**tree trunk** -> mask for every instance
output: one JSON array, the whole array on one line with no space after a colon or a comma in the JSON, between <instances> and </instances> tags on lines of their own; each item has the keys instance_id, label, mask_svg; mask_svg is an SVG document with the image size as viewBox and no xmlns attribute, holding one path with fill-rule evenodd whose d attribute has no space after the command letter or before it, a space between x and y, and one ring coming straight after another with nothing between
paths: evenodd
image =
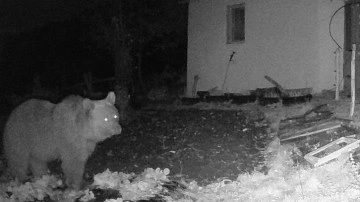
<instances>
[{"instance_id":1,"label":"tree trunk","mask_svg":"<svg viewBox=\"0 0 360 202\"><path fill-rule=\"evenodd\" d=\"M121 45L114 53L114 62L116 85L124 86L125 87L129 84L131 77L132 68L131 65L131 61L130 48L126 47L124 46L126 45Z\"/></svg>"},{"instance_id":2,"label":"tree trunk","mask_svg":"<svg viewBox=\"0 0 360 202\"><path fill-rule=\"evenodd\" d=\"M114 89L116 97L115 105L119 111L121 121L127 121L128 117L127 109L129 108L129 98L128 85L130 84L132 77L132 58L130 53L131 49L131 44L129 38L129 33L124 20L123 11L122 13L123 7L122 0L118 0L118 5L120 10L118 18L114 17L113 22L115 27L114 34L113 49L115 81Z\"/></svg>"},{"instance_id":3,"label":"tree trunk","mask_svg":"<svg viewBox=\"0 0 360 202\"><path fill-rule=\"evenodd\" d=\"M115 27L114 34L113 48L114 54L115 81L115 85L122 86L126 88L131 78L131 57L130 52L131 48L129 44L128 37L128 31L126 25L124 21L123 10L123 4L122 0L118 0L119 12L119 16L113 18L113 22Z\"/></svg>"}]
</instances>

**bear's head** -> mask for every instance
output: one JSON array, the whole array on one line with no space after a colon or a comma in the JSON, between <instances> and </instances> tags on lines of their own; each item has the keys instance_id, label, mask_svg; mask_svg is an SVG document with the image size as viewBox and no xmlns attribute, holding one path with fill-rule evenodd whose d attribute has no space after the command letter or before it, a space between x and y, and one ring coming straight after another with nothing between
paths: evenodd
<instances>
[{"instance_id":1,"label":"bear's head","mask_svg":"<svg viewBox=\"0 0 360 202\"><path fill-rule=\"evenodd\" d=\"M90 122L90 126L94 133L89 133L90 137L87 137L87 139L92 140L100 141L109 137L113 135L120 134L122 129L119 123L119 114L117 110L114 105L115 103L115 94L111 91L104 100L93 101L88 99L84 99L83 102L84 109L86 110L89 117Z\"/></svg>"}]
</instances>

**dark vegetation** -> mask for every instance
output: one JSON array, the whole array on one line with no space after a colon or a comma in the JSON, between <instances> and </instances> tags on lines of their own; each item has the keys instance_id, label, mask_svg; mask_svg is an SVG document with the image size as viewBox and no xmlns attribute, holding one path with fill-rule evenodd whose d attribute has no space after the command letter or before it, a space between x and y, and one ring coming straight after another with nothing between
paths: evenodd
<instances>
[{"instance_id":1,"label":"dark vegetation","mask_svg":"<svg viewBox=\"0 0 360 202\"><path fill-rule=\"evenodd\" d=\"M8 23L0 21L0 114L8 114L10 110L20 102L30 97L37 97L57 101L69 94L73 93L88 97L97 98L99 94L105 94L109 91L113 91L116 85L126 87L132 99L131 103L141 104L145 99L147 94L151 89L170 85L175 83L183 86L185 84L177 81L186 74L187 21L187 4L174 0L125 0L117 1L113 0L71 1L63 0L65 8L47 3L43 5L23 3L24 4L14 4L5 1L3 8L5 17L0 19L8 19ZM23 12L15 19L10 18L23 9L33 12L38 10L43 17L39 20L36 16L27 16L27 12ZM44 12L52 9L65 13L58 17L59 13ZM173 75L168 75L169 71Z\"/></svg>"}]
</instances>

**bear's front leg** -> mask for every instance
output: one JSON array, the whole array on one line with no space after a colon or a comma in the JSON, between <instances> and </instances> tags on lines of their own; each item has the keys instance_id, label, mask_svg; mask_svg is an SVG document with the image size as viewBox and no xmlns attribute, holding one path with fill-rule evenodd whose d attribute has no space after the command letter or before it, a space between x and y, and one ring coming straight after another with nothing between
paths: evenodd
<instances>
[{"instance_id":1,"label":"bear's front leg","mask_svg":"<svg viewBox=\"0 0 360 202\"><path fill-rule=\"evenodd\" d=\"M83 177L86 161L82 160L81 159L72 157L74 158L63 159L62 162L62 167L65 177L66 181L66 185L76 189L80 189L82 185Z\"/></svg>"},{"instance_id":2,"label":"bear's front leg","mask_svg":"<svg viewBox=\"0 0 360 202\"><path fill-rule=\"evenodd\" d=\"M31 157L29 160L31 171L34 177L40 177L46 174L47 174L48 168L47 166L47 162L37 158Z\"/></svg>"}]
</instances>

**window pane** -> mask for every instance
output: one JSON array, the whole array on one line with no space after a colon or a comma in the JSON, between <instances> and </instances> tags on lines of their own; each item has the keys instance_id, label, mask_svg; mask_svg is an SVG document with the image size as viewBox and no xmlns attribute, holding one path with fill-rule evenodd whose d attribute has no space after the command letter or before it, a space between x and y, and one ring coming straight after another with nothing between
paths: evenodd
<instances>
[{"instance_id":1,"label":"window pane","mask_svg":"<svg viewBox=\"0 0 360 202\"><path fill-rule=\"evenodd\" d=\"M245 27L245 16L244 7L236 7L238 8L234 8L232 13L233 15L233 40L236 41L241 41L245 39L244 29Z\"/></svg>"}]
</instances>

